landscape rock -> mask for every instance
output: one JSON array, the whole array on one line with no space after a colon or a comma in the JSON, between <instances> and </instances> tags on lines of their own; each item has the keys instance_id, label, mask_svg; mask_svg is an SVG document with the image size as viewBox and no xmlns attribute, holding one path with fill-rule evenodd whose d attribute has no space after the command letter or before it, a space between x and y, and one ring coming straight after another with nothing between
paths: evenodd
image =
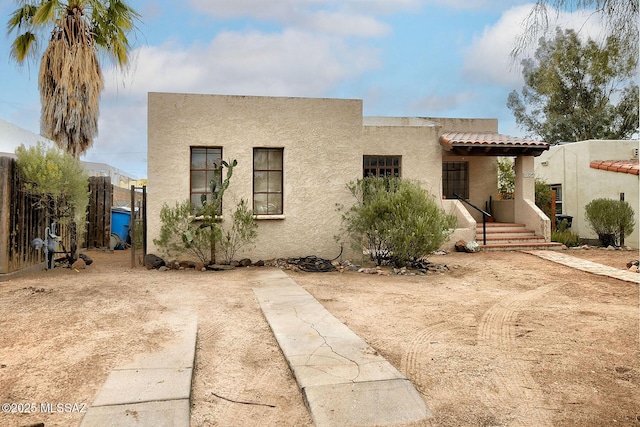
<instances>
[{"instance_id":1,"label":"landscape rock","mask_svg":"<svg viewBox=\"0 0 640 427\"><path fill-rule=\"evenodd\" d=\"M86 264L84 260L82 258L78 258L72 265L71 268L74 269L84 269L86 268Z\"/></svg>"},{"instance_id":2,"label":"landscape rock","mask_svg":"<svg viewBox=\"0 0 640 427\"><path fill-rule=\"evenodd\" d=\"M252 265L252 261L250 259L246 258L245 259L241 259L239 262L239 265L243 267L247 267Z\"/></svg>"},{"instance_id":3,"label":"landscape rock","mask_svg":"<svg viewBox=\"0 0 640 427\"><path fill-rule=\"evenodd\" d=\"M87 255L83 253L81 253L77 255L80 258L84 261L87 266L91 265L93 262L92 258L91 258Z\"/></svg>"},{"instance_id":4,"label":"landscape rock","mask_svg":"<svg viewBox=\"0 0 640 427\"><path fill-rule=\"evenodd\" d=\"M148 269L157 269L162 266L165 266L166 264L164 260L156 255L152 254L147 254L144 258L144 266Z\"/></svg>"}]
</instances>

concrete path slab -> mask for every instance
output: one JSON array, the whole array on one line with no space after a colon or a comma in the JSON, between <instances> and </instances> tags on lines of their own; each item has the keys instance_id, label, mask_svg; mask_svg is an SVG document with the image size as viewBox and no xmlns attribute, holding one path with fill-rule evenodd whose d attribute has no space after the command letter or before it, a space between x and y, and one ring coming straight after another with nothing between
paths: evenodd
<instances>
[{"instance_id":1,"label":"concrete path slab","mask_svg":"<svg viewBox=\"0 0 640 427\"><path fill-rule=\"evenodd\" d=\"M525 252L553 262L554 262L580 270L594 274L615 278L619 280L640 284L640 273L633 272L608 266L579 258L567 254L556 251L534 250L536 251L525 251Z\"/></svg>"},{"instance_id":2,"label":"concrete path slab","mask_svg":"<svg viewBox=\"0 0 640 427\"><path fill-rule=\"evenodd\" d=\"M421 396L407 378L351 330L327 311L318 301L279 269L262 273L252 281L259 286L254 288L254 293L271 328L291 368L302 391L316 426L346 426L391 425L411 422L429 418L431 414Z\"/></svg>"},{"instance_id":3,"label":"concrete path slab","mask_svg":"<svg viewBox=\"0 0 640 427\"><path fill-rule=\"evenodd\" d=\"M195 356L197 328L197 317L187 312L177 312L163 319L163 325L173 331L176 337L161 350L154 353L136 355L132 362L116 368L110 373L92 405L84 416L81 427L130 426L151 427L162 426L188 427L190 420L190 395Z\"/></svg>"},{"instance_id":4,"label":"concrete path slab","mask_svg":"<svg viewBox=\"0 0 640 427\"><path fill-rule=\"evenodd\" d=\"M180 400L156 402L147 402L135 404L110 406L101 406L93 407L88 411L83 420L82 426L120 427L125 426L181 427L189 427L190 423L190 412L189 401L185 399Z\"/></svg>"}]
</instances>

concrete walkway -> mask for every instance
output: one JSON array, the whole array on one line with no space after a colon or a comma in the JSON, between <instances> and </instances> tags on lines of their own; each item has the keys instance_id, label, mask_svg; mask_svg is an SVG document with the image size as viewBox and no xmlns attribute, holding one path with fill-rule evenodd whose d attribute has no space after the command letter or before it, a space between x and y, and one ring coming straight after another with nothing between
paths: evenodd
<instances>
[{"instance_id":1,"label":"concrete walkway","mask_svg":"<svg viewBox=\"0 0 640 427\"><path fill-rule=\"evenodd\" d=\"M640 284L640 273L636 273L626 270L619 269L571 256L558 251L533 250L531 251L523 251L539 257L554 262L583 271L599 275L606 276L629 282Z\"/></svg>"},{"instance_id":2,"label":"concrete walkway","mask_svg":"<svg viewBox=\"0 0 640 427\"><path fill-rule=\"evenodd\" d=\"M392 425L412 422L428 418L431 414L424 401L409 380L345 325L328 312L318 301L280 270L260 272L252 282L259 284L254 293L271 328L297 381L316 426L367 426Z\"/></svg>"},{"instance_id":3,"label":"concrete walkway","mask_svg":"<svg viewBox=\"0 0 640 427\"><path fill-rule=\"evenodd\" d=\"M161 352L137 355L132 363L115 368L111 373L83 419L80 427L103 427L107 426L122 427L134 426L147 427L190 427L190 403L191 383L195 356L197 325L197 317L189 313L176 313L166 320L175 337Z\"/></svg>"}]
</instances>

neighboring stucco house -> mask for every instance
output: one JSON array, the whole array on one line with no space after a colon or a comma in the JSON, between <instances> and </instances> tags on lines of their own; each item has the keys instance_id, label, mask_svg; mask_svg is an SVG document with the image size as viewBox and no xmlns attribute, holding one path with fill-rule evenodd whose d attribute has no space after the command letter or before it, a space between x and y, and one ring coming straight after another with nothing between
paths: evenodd
<instances>
[{"instance_id":1,"label":"neighboring stucco house","mask_svg":"<svg viewBox=\"0 0 640 427\"><path fill-rule=\"evenodd\" d=\"M556 214L572 216L572 230L578 233L581 238L597 240L597 236L589 227L585 219L585 206L594 199L601 198L620 199L620 195L624 192L624 198L635 211L636 230L625 239L625 245L638 248L640 229L639 213L640 209L639 192L639 171L638 152L639 144L637 140L589 140L580 142L566 143L553 146L535 160L535 175L550 184L556 192Z\"/></svg>"},{"instance_id":2,"label":"neighboring stucco house","mask_svg":"<svg viewBox=\"0 0 640 427\"><path fill-rule=\"evenodd\" d=\"M256 259L313 255L333 259L341 250L334 237L339 233L341 214L336 209L336 205L351 206L354 201L345 185L366 175L395 175L416 181L441 204L444 210L458 217L458 228L445 247L450 249L458 238L476 240L476 222L482 223L482 214L455 199L454 192L482 209L490 198L496 201L491 207L497 221L525 223L549 242L550 222L534 204L534 158L548 148L548 144L536 141L528 141L497 134L498 124L496 119L470 119L363 117L362 100L149 93L148 104L148 229L149 242L158 237L160 228L159 212L165 202L171 206L188 198L197 204L202 194L207 192L214 161L236 159L238 163L223 202L223 217L228 218L237 201L243 197L252 206L259 224L257 243L240 255ZM496 156L516 156L517 183L516 200L497 200ZM148 252L161 252L151 244Z\"/></svg>"}]
</instances>

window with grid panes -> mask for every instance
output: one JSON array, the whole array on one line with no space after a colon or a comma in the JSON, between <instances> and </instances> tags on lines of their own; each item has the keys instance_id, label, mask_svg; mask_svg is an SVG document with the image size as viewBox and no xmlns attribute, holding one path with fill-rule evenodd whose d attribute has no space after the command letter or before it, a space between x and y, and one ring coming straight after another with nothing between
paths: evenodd
<instances>
[{"instance_id":1,"label":"window with grid panes","mask_svg":"<svg viewBox=\"0 0 640 427\"><path fill-rule=\"evenodd\" d=\"M453 199L455 198L454 194L458 194L465 199L469 199L469 187L468 162L443 162L442 172L443 174L442 178L443 186L443 196L448 199Z\"/></svg>"},{"instance_id":2,"label":"window with grid panes","mask_svg":"<svg viewBox=\"0 0 640 427\"><path fill-rule=\"evenodd\" d=\"M283 148L254 148L253 157L253 212L257 215L279 215L283 214Z\"/></svg>"},{"instance_id":3,"label":"window with grid panes","mask_svg":"<svg viewBox=\"0 0 640 427\"><path fill-rule=\"evenodd\" d=\"M552 191L555 191L555 202L556 210L555 214L558 215L562 215L563 213L563 202L562 185L560 184L554 184L550 186Z\"/></svg>"},{"instance_id":4,"label":"window with grid panes","mask_svg":"<svg viewBox=\"0 0 640 427\"><path fill-rule=\"evenodd\" d=\"M363 158L363 176L366 177L372 176L377 177L401 177L401 156L373 156L365 155Z\"/></svg>"},{"instance_id":5,"label":"window with grid panes","mask_svg":"<svg viewBox=\"0 0 640 427\"><path fill-rule=\"evenodd\" d=\"M211 202L211 187L210 183L216 178L215 168L221 164L222 156L222 148L196 147L191 147L190 182L190 199L195 208L198 209L202 207L202 196L205 195L208 202ZM222 174L217 174L217 179L220 185L222 182Z\"/></svg>"}]
</instances>

